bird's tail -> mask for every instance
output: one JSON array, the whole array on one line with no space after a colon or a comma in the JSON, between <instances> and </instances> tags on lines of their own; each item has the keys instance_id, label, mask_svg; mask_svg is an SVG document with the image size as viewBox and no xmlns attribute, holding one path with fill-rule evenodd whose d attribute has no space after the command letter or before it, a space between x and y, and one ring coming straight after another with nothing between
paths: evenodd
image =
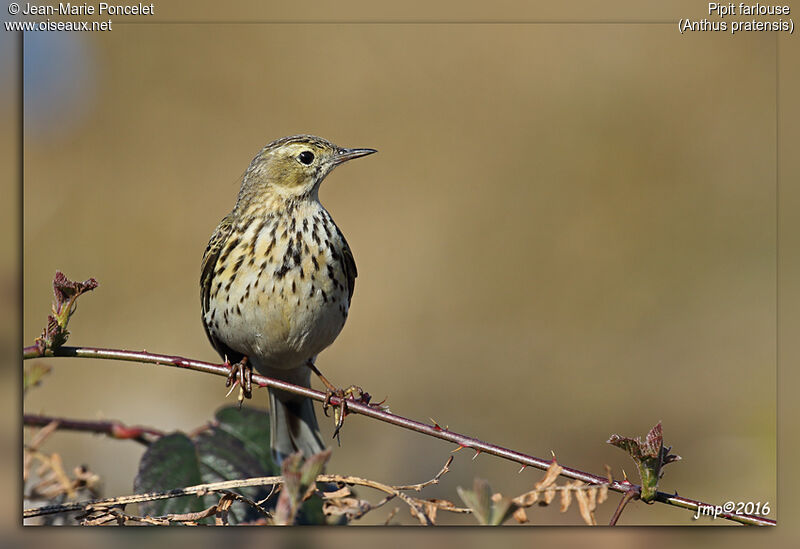
<instances>
[{"instance_id":1,"label":"bird's tail","mask_svg":"<svg viewBox=\"0 0 800 549\"><path fill-rule=\"evenodd\" d=\"M269 388L270 418L270 439L273 457L276 464L280 465L287 456L301 449L306 458L325 449L311 399L271 388ZM306 386L311 386L307 381Z\"/></svg>"}]
</instances>

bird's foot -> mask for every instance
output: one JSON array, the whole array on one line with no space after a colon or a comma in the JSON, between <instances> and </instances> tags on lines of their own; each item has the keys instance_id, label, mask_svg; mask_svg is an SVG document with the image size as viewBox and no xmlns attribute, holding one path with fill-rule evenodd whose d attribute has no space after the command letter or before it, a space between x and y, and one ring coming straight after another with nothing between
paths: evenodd
<instances>
[{"instance_id":1,"label":"bird's foot","mask_svg":"<svg viewBox=\"0 0 800 549\"><path fill-rule=\"evenodd\" d=\"M348 413L347 402L355 402L384 410L388 410L388 406L384 405L385 400L375 404L371 404L371 395L363 390L360 386L352 385L346 389L342 389L335 386L318 370L311 360L306 363L319 378L326 387L326 397L323 403L323 412L328 418L328 408L334 407L335 430L332 437L340 444L340 440L339 433L344 423L344 419ZM331 402L334 397L339 401L334 405Z\"/></svg>"},{"instance_id":2,"label":"bird's foot","mask_svg":"<svg viewBox=\"0 0 800 549\"><path fill-rule=\"evenodd\" d=\"M333 407L334 411L335 430L332 437L340 444L340 440L339 433L344 423L344 419L348 413L347 402L352 401L362 404L369 405L371 399L371 395L363 390L360 386L353 385L345 389L328 387L326 391L326 397L323 403L323 412L328 418L328 408ZM339 402L334 407L331 403L331 400L335 397Z\"/></svg>"},{"instance_id":3,"label":"bird's foot","mask_svg":"<svg viewBox=\"0 0 800 549\"><path fill-rule=\"evenodd\" d=\"M245 398L251 398L252 394L252 366L248 363L248 359L245 355L240 361L235 364L231 365L226 356L225 364L231 368L226 379L226 387L231 387L228 396L238 384L239 387L238 402L240 409Z\"/></svg>"}]
</instances>

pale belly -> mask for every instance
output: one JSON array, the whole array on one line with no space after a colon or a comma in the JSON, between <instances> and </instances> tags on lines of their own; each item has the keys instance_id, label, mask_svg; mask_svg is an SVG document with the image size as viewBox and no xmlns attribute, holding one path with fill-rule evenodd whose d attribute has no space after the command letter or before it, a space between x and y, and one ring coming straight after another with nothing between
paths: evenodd
<instances>
[{"instance_id":1,"label":"pale belly","mask_svg":"<svg viewBox=\"0 0 800 549\"><path fill-rule=\"evenodd\" d=\"M317 289L313 297L301 297L291 293L291 282L279 281L268 281L264 292L251 292L247 300L240 302L240 297L245 294L243 288L238 291L232 285L229 304L219 304L229 313L226 318L223 311L222 323L218 320L218 337L230 347L250 357L256 366L272 369L292 369L318 354L332 343L343 328L346 319L347 303L330 299L325 303L322 298L323 288Z\"/></svg>"},{"instance_id":2,"label":"pale belly","mask_svg":"<svg viewBox=\"0 0 800 549\"><path fill-rule=\"evenodd\" d=\"M331 344L342 330L348 314L349 298L344 273L335 258L337 254L335 240L314 247L310 234L298 232L292 238L285 233L279 224L275 239L259 238L253 254L245 255L246 248L233 250L229 264L232 270L239 255L253 256L257 259L251 263L247 260L240 264L236 276L230 286L212 294L205 317L206 323L215 336L229 347L249 357L254 366L260 370L293 369L315 356ZM292 249L298 249L300 253L294 254Z\"/></svg>"}]
</instances>

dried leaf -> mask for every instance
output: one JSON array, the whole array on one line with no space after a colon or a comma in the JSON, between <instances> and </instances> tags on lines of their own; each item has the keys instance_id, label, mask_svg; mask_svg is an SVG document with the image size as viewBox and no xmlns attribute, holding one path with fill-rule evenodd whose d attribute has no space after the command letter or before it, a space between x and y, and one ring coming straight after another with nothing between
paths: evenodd
<instances>
[{"instance_id":1,"label":"dried leaf","mask_svg":"<svg viewBox=\"0 0 800 549\"><path fill-rule=\"evenodd\" d=\"M568 488L561 491L560 506L560 512L566 512L571 504L572 498L572 494L571 485L567 484L564 488Z\"/></svg>"},{"instance_id":2,"label":"dried leaf","mask_svg":"<svg viewBox=\"0 0 800 549\"><path fill-rule=\"evenodd\" d=\"M596 509L597 503L597 488L593 486L586 489L588 499L588 503L590 511L592 512Z\"/></svg>"},{"instance_id":3,"label":"dried leaf","mask_svg":"<svg viewBox=\"0 0 800 549\"><path fill-rule=\"evenodd\" d=\"M339 497L341 498L326 499L323 505L323 513L327 516L343 516L347 517L348 521L358 518L373 508L369 502L353 497Z\"/></svg>"},{"instance_id":4,"label":"dried leaf","mask_svg":"<svg viewBox=\"0 0 800 549\"><path fill-rule=\"evenodd\" d=\"M449 509L455 509L456 505L452 502L448 500L441 499L435 498L428 498L425 502L436 505L440 509L448 510Z\"/></svg>"},{"instance_id":5,"label":"dried leaf","mask_svg":"<svg viewBox=\"0 0 800 549\"><path fill-rule=\"evenodd\" d=\"M514 500L516 504L522 507L529 507L535 503L536 503L541 492L538 490L534 489L519 496Z\"/></svg>"},{"instance_id":6,"label":"dried leaf","mask_svg":"<svg viewBox=\"0 0 800 549\"><path fill-rule=\"evenodd\" d=\"M524 507L529 507L538 501L540 495L544 494L544 501L539 505L548 505L556 495L547 490L550 486L554 484L563 469L554 459L543 477L534 485L534 489L515 498L513 502L517 505Z\"/></svg>"},{"instance_id":7,"label":"dried leaf","mask_svg":"<svg viewBox=\"0 0 800 549\"><path fill-rule=\"evenodd\" d=\"M421 508L415 505L409 505L409 511L412 517L416 518L420 523L421 525L426 526L433 523L428 516L424 508Z\"/></svg>"},{"instance_id":8,"label":"dried leaf","mask_svg":"<svg viewBox=\"0 0 800 549\"><path fill-rule=\"evenodd\" d=\"M563 469L554 459L546 472L544 477L538 481L535 485L535 489L542 490L554 483L555 483L558 477Z\"/></svg>"},{"instance_id":9,"label":"dried leaf","mask_svg":"<svg viewBox=\"0 0 800 549\"><path fill-rule=\"evenodd\" d=\"M336 491L330 492L322 492L321 496L324 499L332 499L343 498L349 496L352 492L348 486L344 486Z\"/></svg>"},{"instance_id":10,"label":"dried leaf","mask_svg":"<svg viewBox=\"0 0 800 549\"><path fill-rule=\"evenodd\" d=\"M391 521L394 517L399 511L399 507L396 507L391 510L384 523L384 527L390 525Z\"/></svg>"},{"instance_id":11,"label":"dried leaf","mask_svg":"<svg viewBox=\"0 0 800 549\"><path fill-rule=\"evenodd\" d=\"M575 497L578 504L580 513L582 518L587 525L596 525L595 517L589 507L588 497L584 490L576 489L575 492Z\"/></svg>"},{"instance_id":12,"label":"dried leaf","mask_svg":"<svg viewBox=\"0 0 800 549\"><path fill-rule=\"evenodd\" d=\"M59 454L55 453L51 455L50 464L64 494L66 494L68 498L73 498L75 494L74 493L73 484L68 477L63 467L63 463Z\"/></svg>"},{"instance_id":13,"label":"dried leaf","mask_svg":"<svg viewBox=\"0 0 800 549\"><path fill-rule=\"evenodd\" d=\"M599 491L597 501L598 505L604 503L608 498L608 485L604 484L599 486Z\"/></svg>"},{"instance_id":14,"label":"dried leaf","mask_svg":"<svg viewBox=\"0 0 800 549\"><path fill-rule=\"evenodd\" d=\"M49 423L37 432L32 438L29 448L32 450L38 450L43 443L59 426L59 422L54 420Z\"/></svg>"},{"instance_id":15,"label":"dried leaf","mask_svg":"<svg viewBox=\"0 0 800 549\"><path fill-rule=\"evenodd\" d=\"M423 509L431 524L436 524L437 513L439 506L434 503L430 501L423 501L422 504Z\"/></svg>"}]
</instances>

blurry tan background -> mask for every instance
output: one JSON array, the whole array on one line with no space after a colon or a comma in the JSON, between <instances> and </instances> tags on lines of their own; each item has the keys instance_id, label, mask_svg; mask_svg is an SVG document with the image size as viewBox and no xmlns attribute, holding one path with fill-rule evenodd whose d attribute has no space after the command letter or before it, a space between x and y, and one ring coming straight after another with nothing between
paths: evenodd
<instances>
[{"instance_id":1,"label":"blurry tan background","mask_svg":"<svg viewBox=\"0 0 800 549\"><path fill-rule=\"evenodd\" d=\"M71 325L71 344L151 350L216 361L199 322L199 261L210 233L235 202L239 178L254 154L269 140L293 133L315 133L342 145L378 148L380 154L339 169L322 185L321 198L349 240L360 271L348 326L317 364L338 384L359 383L379 399L387 395L393 411L542 457L553 451L563 464L601 473L604 462L636 475L625 454L603 443L611 433L640 436L662 419L666 440L685 460L667 468L661 489L711 501L776 501L776 186L775 110L776 44L781 41L781 66L797 67L795 39L773 35L678 34L676 24L388 24L409 14L364 12L355 5L336 13L318 3L279 12L242 4L238 13L211 11L210 4L192 3L193 10L161 12L163 20L383 20L383 24L150 24L146 17L103 34L29 34L26 39L23 243L23 342L29 344L41 331L51 300L51 279L58 268L74 279L97 278L101 286L82 301ZM221 378L144 365L56 358L53 373L24 403L24 410L76 418L109 418L166 429L193 429L228 403ZM440 467L453 446L355 416L349 419L329 469L395 483L426 481ZM105 495L129 494L142 448L134 444L63 432L51 438L68 466L86 463L105 479ZM466 7L461 19L446 11L428 13L434 20L671 20L705 15L695 3L676 3L653 10L513 12ZM485 455L473 461L466 450L430 497L456 498L455 486L470 486L475 475L490 479L493 489L512 495L525 491L540 474ZM634 505L622 516L625 524L692 524L688 513L662 506ZM574 524L576 514L536 508L529 515L535 524ZM797 69L781 72L782 85L797 91ZM608 521L617 497L599 509L598 520ZM266 405L266 394L257 390L253 404ZM471 519L445 517L452 524L472 524ZM377 512L364 522L382 522Z\"/></svg>"}]
</instances>

